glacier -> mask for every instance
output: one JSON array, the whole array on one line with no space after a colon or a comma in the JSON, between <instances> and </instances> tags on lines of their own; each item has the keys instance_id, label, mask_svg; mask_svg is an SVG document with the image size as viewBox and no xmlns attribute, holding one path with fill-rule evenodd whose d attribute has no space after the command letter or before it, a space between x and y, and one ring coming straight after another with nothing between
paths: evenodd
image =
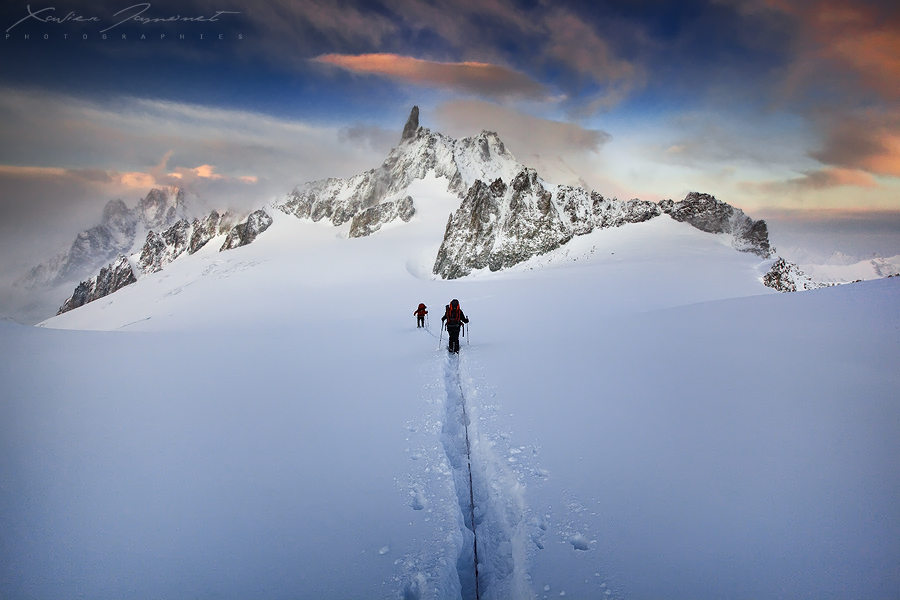
<instances>
[{"instance_id":1,"label":"glacier","mask_svg":"<svg viewBox=\"0 0 900 600\"><path fill-rule=\"evenodd\" d=\"M350 237L351 219L337 226L272 210L272 224L250 244L219 252L225 233L119 291L31 327L0 323L0 595L12 598L466 598L473 598L476 546L479 598L555 598L890 597L900 584L900 441L897 383L900 277L782 295L760 283L773 261L732 247L732 238L699 230L666 214L626 226L596 229L504 269L477 268L464 278L445 280L431 272L449 216L461 205L447 178L429 173L406 188L416 202L415 215L383 224L374 236ZM458 360L448 357L438 318L450 298L458 298L471 321ZM417 330L412 312L420 301L429 305L429 328ZM470 487L461 448L469 435Z\"/></svg>"}]
</instances>

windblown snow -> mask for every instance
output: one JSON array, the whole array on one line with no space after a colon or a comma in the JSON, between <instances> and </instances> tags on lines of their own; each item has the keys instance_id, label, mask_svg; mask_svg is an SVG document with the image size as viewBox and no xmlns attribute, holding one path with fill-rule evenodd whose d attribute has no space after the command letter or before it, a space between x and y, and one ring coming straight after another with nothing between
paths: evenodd
<instances>
[{"instance_id":1,"label":"windblown snow","mask_svg":"<svg viewBox=\"0 0 900 600\"><path fill-rule=\"evenodd\" d=\"M449 217L461 201L433 171L409 184L417 209L408 222L390 221L367 237L349 237L350 228L271 211L272 224L252 244L219 253L225 234L118 291L30 328L0 323L0 514L0 596L12 598L389 598L420 599L599 598L890 598L900 587L900 398L895 366L900 363L900 277L783 295L761 285L772 260L734 250L731 236L705 232L667 216L579 235L567 244L498 272L486 268L449 282L430 273ZM450 298L457 298L471 320L458 357L448 355L439 317ZM412 313L421 301L428 306L429 327L417 330Z\"/></svg>"}]
</instances>

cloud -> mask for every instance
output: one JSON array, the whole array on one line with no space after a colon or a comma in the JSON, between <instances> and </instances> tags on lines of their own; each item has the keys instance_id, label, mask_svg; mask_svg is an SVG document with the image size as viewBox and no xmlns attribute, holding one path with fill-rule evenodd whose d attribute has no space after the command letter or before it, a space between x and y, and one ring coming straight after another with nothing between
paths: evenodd
<instances>
[{"instance_id":1,"label":"cloud","mask_svg":"<svg viewBox=\"0 0 900 600\"><path fill-rule=\"evenodd\" d=\"M117 97L94 102L62 95L43 94L12 88L0 88L0 139L16 142L0 145L0 252L3 270L20 269L44 260L70 243L76 233L97 222L107 200L121 197L130 207L152 187L183 184L199 194L210 208L252 209L288 192L297 184L330 176L347 177L371 168L384 160L384 153L340 136L340 128L277 118L247 111L227 110L201 105ZM393 136L399 140L401 119Z\"/></svg>"},{"instance_id":2,"label":"cloud","mask_svg":"<svg viewBox=\"0 0 900 600\"><path fill-rule=\"evenodd\" d=\"M92 184L114 188L121 192L126 192L132 190L144 191L156 186L167 185L158 181L156 177L150 173L132 171L128 172L109 171L95 168L79 169L69 169L54 167L20 166L12 165L0 165L0 177L17 180L41 179L75 182L82 184Z\"/></svg>"},{"instance_id":3,"label":"cloud","mask_svg":"<svg viewBox=\"0 0 900 600\"><path fill-rule=\"evenodd\" d=\"M761 210L757 216L766 220L769 226L770 238L780 254L791 260L823 263L836 251L852 256L857 260L871 258L874 252L884 257L900 255L900 210L809 209L767 208Z\"/></svg>"},{"instance_id":4,"label":"cloud","mask_svg":"<svg viewBox=\"0 0 900 600\"><path fill-rule=\"evenodd\" d=\"M562 65L571 73L575 89L593 86L601 88L599 92L589 93L578 112L590 114L602 109L610 108L621 102L631 92L644 84L646 76L644 70L634 63L615 56L608 42L604 39L580 16L562 9L554 9L541 21L548 34L542 58Z\"/></svg>"},{"instance_id":5,"label":"cloud","mask_svg":"<svg viewBox=\"0 0 900 600\"><path fill-rule=\"evenodd\" d=\"M822 189L832 187L845 186L868 187L877 187L877 183L871 174L857 170L832 167L822 169L807 172L802 175L804 176L787 181L785 185L806 189Z\"/></svg>"},{"instance_id":6,"label":"cloud","mask_svg":"<svg viewBox=\"0 0 900 600\"><path fill-rule=\"evenodd\" d=\"M538 170L542 176L552 182L579 185L590 187L585 181L585 175L589 170L589 163L612 137L609 133L598 129L587 129L575 123L551 120L533 116L512 108L477 100L456 100L446 102L437 108L434 115L441 131L455 137L474 135L485 129L497 132L506 145L519 161Z\"/></svg>"},{"instance_id":7,"label":"cloud","mask_svg":"<svg viewBox=\"0 0 900 600\"><path fill-rule=\"evenodd\" d=\"M397 145L399 138L397 130L389 130L376 125L357 123L358 124L342 128L339 132L339 139L343 142L347 142L355 144L363 144L380 154L387 155L392 148Z\"/></svg>"},{"instance_id":8,"label":"cloud","mask_svg":"<svg viewBox=\"0 0 900 600\"><path fill-rule=\"evenodd\" d=\"M484 129L495 131L510 145L518 145L528 153L595 152L612 139L609 133L596 129L587 129L575 123L550 120L530 115L514 109L487 102L474 100L456 100L444 103L436 109L435 117L441 125L441 130L456 136L473 135Z\"/></svg>"},{"instance_id":9,"label":"cloud","mask_svg":"<svg viewBox=\"0 0 900 600\"><path fill-rule=\"evenodd\" d=\"M270 61L300 64L311 61L330 64L355 73L373 74L404 83L438 88L492 99L525 98L555 101L563 98L573 111L583 115L613 107L646 82L646 73L640 65L622 57L585 15L541 1L526 7L511 0L393 0L377 6L353 1L337 5L316 1L298 3L278 0L247 12L258 28L267 33L258 44ZM619 36L629 37L632 28L618 27Z\"/></svg>"},{"instance_id":10,"label":"cloud","mask_svg":"<svg viewBox=\"0 0 900 600\"><path fill-rule=\"evenodd\" d=\"M374 10L361 2L352 1L337 3L327 0L271 0L252 4L241 14L251 25L247 39L254 43L248 46L248 51L261 53L267 60L280 64L287 64L303 68L308 58L322 53L323 49L348 51L361 51L365 49L383 47L388 41L398 39L401 33L401 26L389 11Z\"/></svg>"},{"instance_id":11,"label":"cloud","mask_svg":"<svg viewBox=\"0 0 900 600\"><path fill-rule=\"evenodd\" d=\"M328 54L317 57L314 61L336 66L355 73L380 75L404 82L424 86L431 86L493 98L541 98L546 96L546 87L524 74L498 65L476 62L466 62L444 63L384 53L356 55Z\"/></svg>"},{"instance_id":12,"label":"cloud","mask_svg":"<svg viewBox=\"0 0 900 600\"><path fill-rule=\"evenodd\" d=\"M812 157L824 164L863 170L876 175L900 177L900 109L893 113L871 112L860 115L830 114L820 119L820 127L825 131L823 147L810 153Z\"/></svg>"},{"instance_id":13,"label":"cloud","mask_svg":"<svg viewBox=\"0 0 900 600\"><path fill-rule=\"evenodd\" d=\"M768 0L768 6L796 17L801 30L804 34L796 71L817 74L819 70L811 64L818 60L828 61L832 66L840 66L856 74L857 81L889 100L900 100L900 28L900 11L886 3L861 2L846 0L822 0L810 2L791 2L784 0Z\"/></svg>"},{"instance_id":14,"label":"cloud","mask_svg":"<svg viewBox=\"0 0 900 600\"><path fill-rule=\"evenodd\" d=\"M804 171L801 176L783 180L755 181L744 181L739 184L741 189L752 194L762 194L770 198L770 202L778 198L781 203L786 198L794 197L799 199L806 198L812 193L830 192L839 188L854 187L860 190L868 190L876 192L877 196L885 196L880 184L870 173L860 170L835 167L823 168Z\"/></svg>"}]
</instances>

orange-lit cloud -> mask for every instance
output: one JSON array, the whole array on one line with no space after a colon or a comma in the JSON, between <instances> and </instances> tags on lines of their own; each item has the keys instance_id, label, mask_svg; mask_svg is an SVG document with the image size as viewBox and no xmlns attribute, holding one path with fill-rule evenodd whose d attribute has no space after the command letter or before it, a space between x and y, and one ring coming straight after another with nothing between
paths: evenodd
<instances>
[{"instance_id":1,"label":"orange-lit cloud","mask_svg":"<svg viewBox=\"0 0 900 600\"><path fill-rule=\"evenodd\" d=\"M516 97L540 98L547 95L544 86L523 73L499 65L477 62L464 62L444 63L385 53L355 55L331 54L319 56L314 61L336 66L352 72L378 75L418 85L439 87L493 98Z\"/></svg>"},{"instance_id":2,"label":"orange-lit cloud","mask_svg":"<svg viewBox=\"0 0 900 600\"><path fill-rule=\"evenodd\" d=\"M900 130L895 131L882 131L877 137L882 151L871 155L863 159L862 163L869 170L875 173L897 176L900 177Z\"/></svg>"},{"instance_id":3,"label":"orange-lit cloud","mask_svg":"<svg viewBox=\"0 0 900 600\"><path fill-rule=\"evenodd\" d=\"M822 189L830 187L846 186L869 187L877 187L877 183L871 174L863 171L834 167L829 167L820 170L807 172L802 177L790 180L787 184L808 189Z\"/></svg>"},{"instance_id":4,"label":"orange-lit cloud","mask_svg":"<svg viewBox=\"0 0 900 600\"><path fill-rule=\"evenodd\" d=\"M33 179L41 179L60 178L76 180L83 182L106 184L112 184L125 189L146 189L160 184L152 174L140 172L125 172L109 171L98 169L69 169L53 167L0 165L0 175L9 177Z\"/></svg>"},{"instance_id":5,"label":"orange-lit cloud","mask_svg":"<svg viewBox=\"0 0 900 600\"><path fill-rule=\"evenodd\" d=\"M0 175L16 177L61 177L69 174L68 169L45 167L26 166L4 165L0 165Z\"/></svg>"},{"instance_id":6,"label":"orange-lit cloud","mask_svg":"<svg viewBox=\"0 0 900 600\"><path fill-rule=\"evenodd\" d=\"M191 170L200 178L217 179L221 179L225 177L220 174L215 174L215 166L205 164Z\"/></svg>"},{"instance_id":7,"label":"orange-lit cloud","mask_svg":"<svg viewBox=\"0 0 900 600\"><path fill-rule=\"evenodd\" d=\"M805 38L795 69L799 72L811 73L816 70L807 67L812 61L824 59L835 65L848 69L859 77L858 81L887 99L900 100L900 11L880 10L876 6L850 0L825 0L809 2L791 2L787 0L767 0L769 6L797 18Z\"/></svg>"},{"instance_id":8,"label":"orange-lit cloud","mask_svg":"<svg viewBox=\"0 0 900 600\"><path fill-rule=\"evenodd\" d=\"M117 178L122 184L128 188L137 189L144 189L153 187L158 185L155 178L150 174L138 172L131 172L127 173L118 174Z\"/></svg>"},{"instance_id":9,"label":"orange-lit cloud","mask_svg":"<svg viewBox=\"0 0 900 600\"><path fill-rule=\"evenodd\" d=\"M126 172L109 171L97 169L70 169L51 167L4 165L0 165L0 176L24 179L49 179L53 178L77 180L86 183L107 184L119 192L148 190L154 187L161 187L169 185L184 185L198 180L221 181L239 181L246 184L258 183L258 177L252 175L229 177L215 172L215 166L206 164L193 168L177 168L174 172L161 173L159 169L164 168L169 157L168 153L161 163L153 168L147 173L138 171Z\"/></svg>"},{"instance_id":10,"label":"orange-lit cloud","mask_svg":"<svg viewBox=\"0 0 900 600\"><path fill-rule=\"evenodd\" d=\"M823 56L842 63L859 73L864 82L883 95L892 98L900 98L900 23L895 19L885 18L871 7L859 3L831 0L814 6L804 15L812 25L817 40L821 45Z\"/></svg>"},{"instance_id":11,"label":"orange-lit cloud","mask_svg":"<svg viewBox=\"0 0 900 600\"><path fill-rule=\"evenodd\" d=\"M820 191L845 186L872 189L880 188L878 182L870 173L859 170L836 167L826 167L821 169L804 172L802 176L784 181L744 182L738 186L748 192L780 195L786 193L809 191Z\"/></svg>"},{"instance_id":12,"label":"orange-lit cloud","mask_svg":"<svg viewBox=\"0 0 900 600\"><path fill-rule=\"evenodd\" d=\"M258 177L249 175L236 177L224 175L216 172L216 168L214 165L204 164L194 168L178 167L171 172L165 173L165 178L168 178L170 183L176 183L180 185L186 185L200 180L213 181L239 181L243 183L258 183ZM165 160L160 166L165 166Z\"/></svg>"},{"instance_id":13,"label":"orange-lit cloud","mask_svg":"<svg viewBox=\"0 0 900 600\"><path fill-rule=\"evenodd\" d=\"M822 150L810 153L812 157L825 164L842 167L864 170L876 175L900 177L900 114L880 113L871 113L858 116L849 116L831 117L823 119L823 126L826 134Z\"/></svg>"}]
</instances>

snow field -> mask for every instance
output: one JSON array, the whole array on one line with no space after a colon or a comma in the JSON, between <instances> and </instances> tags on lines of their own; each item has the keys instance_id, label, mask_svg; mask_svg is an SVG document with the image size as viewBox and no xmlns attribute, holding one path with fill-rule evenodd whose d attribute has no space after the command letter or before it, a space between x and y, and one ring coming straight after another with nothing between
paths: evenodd
<instances>
[{"instance_id":1,"label":"snow field","mask_svg":"<svg viewBox=\"0 0 900 600\"><path fill-rule=\"evenodd\" d=\"M757 282L767 265L667 217L575 238L572 245L503 273L484 273L459 281L435 281L428 274L453 199L425 188L414 194L418 213L407 226L388 226L369 238L342 239L343 229L272 213L276 223L252 245L224 253L198 251L128 288L31 329L0 323L0 511L0 595L16 598L470 598L475 568L460 449L461 400L468 416L480 586L484 598L752 598L890 597L900 584L900 433L896 367L900 362L900 282L897 278L794 294L776 294ZM442 306L455 296L472 321L455 369L437 340ZM430 331L416 329L412 310L423 300L430 310ZM124 331L53 331L49 327Z\"/></svg>"}]
</instances>

